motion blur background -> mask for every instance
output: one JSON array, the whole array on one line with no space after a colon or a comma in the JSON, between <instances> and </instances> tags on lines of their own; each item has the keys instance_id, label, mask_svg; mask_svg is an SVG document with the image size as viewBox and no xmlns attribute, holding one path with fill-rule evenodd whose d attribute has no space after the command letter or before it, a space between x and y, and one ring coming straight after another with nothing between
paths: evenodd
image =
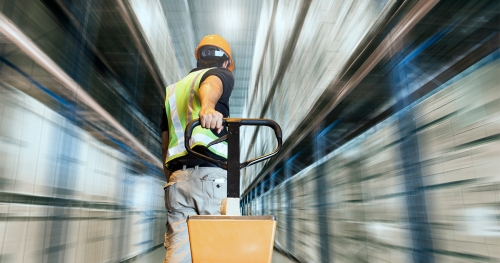
<instances>
[{"instance_id":1,"label":"motion blur background","mask_svg":"<svg viewBox=\"0 0 500 263\"><path fill-rule=\"evenodd\" d=\"M164 178L161 161L159 125L166 86L179 80L195 66L193 50L204 35L216 33L229 40L235 61L235 86L230 103L232 117L255 117L275 119L284 130L284 148L276 158L241 171L242 211L248 215L275 214L278 221L275 247L297 262L500 262L500 1L496 0L200 0L0 0L0 262L134 262L142 255L162 247L166 216L163 199ZM242 137L242 158L249 159L270 151L276 146L271 130L246 128Z\"/></svg>"}]
</instances>

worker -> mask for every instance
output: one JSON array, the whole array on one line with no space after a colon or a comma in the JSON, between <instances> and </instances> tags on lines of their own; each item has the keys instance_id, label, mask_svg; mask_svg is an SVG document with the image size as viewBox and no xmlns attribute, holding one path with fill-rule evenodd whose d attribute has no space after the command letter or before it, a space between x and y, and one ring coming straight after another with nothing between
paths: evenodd
<instances>
[{"instance_id":1,"label":"worker","mask_svg":"<svg viewBox=\"0 0 500 263\"><path fill-rule=\"evenodd\" d=\"M165 188L165 206L167 210L167 230L165 234L165 242L166 254L164 262L173 262L178 263L191 262L190 247L186 220L189 215L221 215L221 202L227 195L227 175L226 171L212 164L188 155L184 145L184 132L187 125L192 119L200 118L201 127L194 128L190 144L192 149L215 159L226 161L227 157L227 146L225 142L206 147L211 142L228 133L222 124L223 118L229 117L229 100L234 84L234 79L232 72L234 65L229 44L226 40L217 34L204 36L194 51L198 66L180 81L166 88L165 108L163 109L161 126L162 136L162 159L165 165L164 171L167 181Z\"/></svg>"}]
</instances>

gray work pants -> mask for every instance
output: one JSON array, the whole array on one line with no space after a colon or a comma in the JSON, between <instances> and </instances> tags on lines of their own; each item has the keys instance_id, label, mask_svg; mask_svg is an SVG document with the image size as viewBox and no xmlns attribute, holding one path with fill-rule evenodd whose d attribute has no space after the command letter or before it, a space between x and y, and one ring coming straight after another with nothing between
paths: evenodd
<instances>
[{"instance_id":1,"label":"gray work pants","mask_svg":"<svg viewBox=\"0 0 500 263\"><path fill-rule=\"evenodd\" d=\"M167 210L167 230L165 234L165 242L166 254L164 263L191 263L191 256L188 232L186 220L189 215L220 215L221 211L221 201L227 196L227 172L221 168L211 167L197 167L173 172L170 177L168 183L164 186L165 194L165 206Z\"/></svg>"}]
</instances>

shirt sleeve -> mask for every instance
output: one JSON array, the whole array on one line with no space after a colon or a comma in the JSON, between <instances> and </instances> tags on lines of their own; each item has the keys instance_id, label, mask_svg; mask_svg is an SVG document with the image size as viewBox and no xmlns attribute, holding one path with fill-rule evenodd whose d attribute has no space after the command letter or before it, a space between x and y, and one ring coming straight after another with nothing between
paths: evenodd
<instances>
[{"instance_id":1,"label":"shirt sleeve","mask_svg":"<svg viewBox=\"0 0 500 263\"><path fill-rule=\"evenodd\" d=\"M161 122L160 126L161 130L160 137L162 132L168 131L168 121L167 119L165 107L164 106L161 108L162 112Z\"/></svg>"}]
</instances>

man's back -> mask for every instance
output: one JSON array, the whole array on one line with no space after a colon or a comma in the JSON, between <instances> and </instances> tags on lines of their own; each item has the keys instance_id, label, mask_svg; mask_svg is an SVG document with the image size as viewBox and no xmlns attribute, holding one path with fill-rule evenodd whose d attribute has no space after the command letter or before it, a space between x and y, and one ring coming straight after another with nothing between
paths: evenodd
<instances>
[{"instance_id":1,"label":"man's back","mask_svg":"<svg viewBox=\"0 0 500 263\"><path fill-rule=\"evenodd\" d=\"M195 51L195 56L198 61L198 67L193 70L184 78L178 82L167 87L166 92L165 107L162 111L162 159L165 164L165 173L168 183L164 186L165 194L165 206L167 210L167 230L165 237L166 256L164 262L191 262L191 258L186 220L189 215L215 215L220 214L222 200L226 197L227 189L227 175L226 171L211 164L188 155L184 145L184 130L189 121L199 118L202 127L197 127L193 132L190 147L214 158L221 159L227 158L227 143L220 143L207 148L208 144L226 133L221 119L229 117L229 101L235 80L231 72L234 66L229 45L224 39L217 35L210 35L203 38Z\"/></svg>"}]
</instances>

